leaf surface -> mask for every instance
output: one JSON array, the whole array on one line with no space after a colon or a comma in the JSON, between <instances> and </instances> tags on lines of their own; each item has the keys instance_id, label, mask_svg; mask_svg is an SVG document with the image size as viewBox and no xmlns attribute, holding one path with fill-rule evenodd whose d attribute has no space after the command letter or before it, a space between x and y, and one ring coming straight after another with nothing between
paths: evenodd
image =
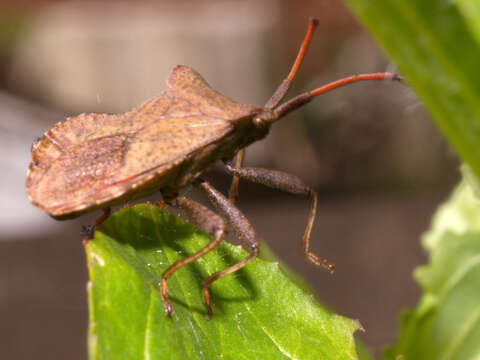
<instances>
[{"instance_id":1,"label":"leaf surface","mask_svg":"<svg viewBox=\"0 0 480 360\"><path fill-rule=\"evenodd\" d=\"M95 238L86 245L90 277L89 290L90 316L89 347L90 359L356 359L353 333L359 327L359 323L332 313L321 306L311 296L292 283L276 263L257 259L241 270L217 281L211 287L214 315L209 321L205 317L206 312L201 296L201 280L247 256L247 252L224 241L218 248L197 261L177 271L169 281L169 292L174 310L171 318L166 317L158 286L163 272L173 262L197 251L209 242L209 237L182 220L154 206L144 204L121 210L110 217L98 230Z\"/></svg>"}]
</instances>

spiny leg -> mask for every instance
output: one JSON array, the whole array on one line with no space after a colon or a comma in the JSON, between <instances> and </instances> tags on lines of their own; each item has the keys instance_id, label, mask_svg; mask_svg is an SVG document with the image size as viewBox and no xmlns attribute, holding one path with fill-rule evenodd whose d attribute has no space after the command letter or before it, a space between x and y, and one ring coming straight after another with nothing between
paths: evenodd
<instances>
[{"instance_id":1,"label":"spiny leg","mask_svg":"<svg viewBox=\"0 0 480 360\"><path fill-rule=\"evenodd\" d=\"M227 268L212 275L203 281L203 286L202 293L207 306L209 316L211 316L212 312L210 301L210 295L208 289L213 282L221 278L238 270L246 265L258 255L259 251L259 244L252 226L242 212L217 190L205 181L201 181L195 185L207 192L209 199L222 214L228 220L237 236L241 241L249 245L250 249L250 255L241 261Z\"/></svg>"},{"instance_id":2,"label":"spiny leg","mask_svg":"<svg viewBox=\"0 0 480 360\"><path fill-rule=\"evenodd\" d=\"M232 204L235 204L236 199L238 196L239 177L235 175L234 175L232 179L232 181L229 192L229 199ZM242 166L244 157L245 149L241 149L237 154L236 156L235 163L235 168L241 168Z\"/></svg>"},{"instance_id":3,"label":"spiny leg","mask_svg":"<svg viewBox=\"0 0 480 360\"><path fill-rule=\"evenodd\" d=\"M226 231L226 227L222 218L209 209L194 201L183 197L178 197L173 199L167 199L166 203L172 206L183 210L192 223L206 233L213 235L213 240L206 246L197 252L183 259L179 260L174 263L162 274L161 287L161 292L165 307L166 315L171 316L172 308L168 295L168 289L167 280L178 270L184 266L193 262L209 252L219 245L223 238ZM210 300L204 297L207 307L207 315L211 316Z\"/></svg>"},{"instance_id":4,"label":"spiny leg","mask_svg":"<svg viewBox=\"0 0 480 360\"><path fill-rule=\"evenodd\" d=\"M317 193L305 184L301 179L294 175L288 174L284 172L259 168L235 168L225 163L227 171L231 174L247 180L289 193L299 195L305 195L310 197L310 208L307 222L302 239L302 250L308 260L316 265L320 265L333 274L334 269L334 265L325 259L321 258L310 250L310 237L316 213L317 203Z\"/></svg>"}]
</instances>

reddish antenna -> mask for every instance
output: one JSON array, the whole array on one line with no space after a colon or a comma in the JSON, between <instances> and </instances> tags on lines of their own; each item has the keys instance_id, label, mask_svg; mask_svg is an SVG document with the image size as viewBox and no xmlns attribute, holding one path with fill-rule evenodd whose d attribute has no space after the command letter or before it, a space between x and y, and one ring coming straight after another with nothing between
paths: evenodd
<instances>
[{"instance_id":1,"label":"reddish antenna","mask_svg":"<svg viewBox=\"0 0 480 360\"><path fill-rule=\"evenodd\" d=\"M294 63L287 77L282 82L272 96L265 105L264 108L269 110L275 108L280 102L286 94L302 62L312 38L315 30L318 24L318 19L310 18L309 23L306 34L296 58Z\"/></svg>"},{"instance_id":2,"label":"reddish antenna","mask_svg":"<svg viewBox=\"0 0 480 360\"><path fill-rule=\"evenodd\" d=\"M399 75L391 72L383 72L362 74L354 75L340 79L317 88L311 91L301 94L278 106L280 102L286 94L300 66L307 51L315 30L318 24L318 19L310 19L306 34L300 48L295 61L288 75L283 81L266 104L264 109L269 110L273 110L274 116L268 120L272 122L312 100L316 96L320 95L332 90L355 82L369 80L386 80L401 81L402 79Z\"/></svg>"}]
</instances>

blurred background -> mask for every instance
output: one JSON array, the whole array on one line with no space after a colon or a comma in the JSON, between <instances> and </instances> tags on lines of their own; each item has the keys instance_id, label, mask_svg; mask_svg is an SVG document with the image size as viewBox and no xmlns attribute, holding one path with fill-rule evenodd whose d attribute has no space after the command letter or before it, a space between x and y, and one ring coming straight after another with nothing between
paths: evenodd
<instances>
[{"instance_id":1,"label":"blurred background","mask_svg":"<svg viewBox=\"0 0 480 360\"><path fill-rule=\"evenodd\" d=\"M123 112L166 90L165 80L174 65L185 64L199 71L215 89L238 102L262 106L288 72L305 33L309 17L318 17L321 23L288 97L344 76L364 72L395 70L395 66L386 58L339 0L199 1L180 0L157 2L133 1L1 1L0 6L0 296L0 351L2 359L85 359L87 326L86 287L87 275L80 227L91 224L99 214L88 215L74 221L56 222L28 203L24 188L32 141L58 121L81 112ZM300 250L300 241L308 211L308 200L241 181L239 205L261 236L287 265L308 279L328 306L340 314L359 319L366 331L358 335L377 355L383 346L395 340L399 310L415 305L420 292L412 277L412 269L427 260L418 242L438 204L445 199L459 177L457 160L410 89L402 84L370 82L343 88L321 97L276 124L267 139L248 148L245 165L277 169L296 174L319 191L319 208L312 236L313 250L337 265L334 276L305 262ZM218 167L207 178L226 194L230 179ZM203 195L190 191L188 195L205 200Z\"/></svg>"}]
</instances>

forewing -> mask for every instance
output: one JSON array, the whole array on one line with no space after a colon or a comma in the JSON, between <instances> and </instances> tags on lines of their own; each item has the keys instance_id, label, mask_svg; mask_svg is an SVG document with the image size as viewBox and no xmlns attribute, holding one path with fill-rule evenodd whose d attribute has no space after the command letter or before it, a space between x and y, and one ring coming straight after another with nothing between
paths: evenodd
<instances>
[{"instance_id":1,"label":"forewing","mask_svg":"<svg viewBox=\"0 0 480 360\"><path fill-rule=\"evenodd\" d=\"M87 208L95 203L92 196L108 184L114 183L125 157L126 146L130 137L137 133L143 128L155 121L154 114L161 114L166 112L170 105L170 97L164 94L154 99L151 99L132 111L120 115L100 114L81 114L75 117L69 117L65 121L58 123L43 136L32 148L32 156L27 177L27 191L30 201L52 215L56 216L83 208ZM107 187L98 200L111 198L115 192Z\"/></svg>"},{"instance_id":2,"label":"forewing","mask_svg":"<svg viewBox=\"0 0 480 360\"><path fill-rule=\"evenodd\" d=\"M27 190L31 201L49 213L55 216L88 207L92 202L89 198L93 194L100 191L112 181L121 167L124 159L124 148L126 140L126 135L113 135L86 141L77 145L72 145L60 151L52 146L44 143L37 148L49 154L47 163L42 160L33 160L27 179Z\"/></svg>"},{"instance_id":3,"label":"forewing","mask_svg":"<svg viewBox=\"0 0 480 360\"><path fill-rule=\"evenodd\" d=\"M262 110L248 105L238 103L231 100L212 89L209 85L199 73L188 67L179 65L174 68L169 77L167 83L170 91L176 98L180 98L186 100L202 113L206 115L232 122L251 116L254 112Z\"/></svg>"},{"instance_id":4,"label":"forewing","mask_svg":"<svg viewBox=\"0 0 480 360\"><path fill-rule=\"evenodd\" d=\"M169 108L171 104L171 98L165 94L147 101L138 107L130 111L123 114L98 114L94 113L86 114L81 114L75 117L69 117L64 121L58 123L51 129L45 133L47 142L52 142L62 149L77 145L97 138L101 138L114 135L121 133L126 134L134 134L143 128L156 121L155 114L164 114Z\"/></svg>"},{"instance_id":5,"label":"forewing","mask_svg":"<svg viewBox=\"0 0 480 360\"><path fill-rule=\"evenodd\" d=\"M162 187L162 176L179 164L192 153L204 146L217 141L233 130L232 120L236 110L237 118L251 115L253 108L233 102L210 89L204 80L194 71L185 67L177 67L170 76L168 83L170 90L159 97L148 101L138 108L121 115L91 114L83 114L60 123L46 133L44 138L33 148L32 159L27 177L27 191L31 201L54 217L65 217L105 205L148 183ZM228 111L221 110L220 106L230 106Z\"/></svg>"}]
</instances>

